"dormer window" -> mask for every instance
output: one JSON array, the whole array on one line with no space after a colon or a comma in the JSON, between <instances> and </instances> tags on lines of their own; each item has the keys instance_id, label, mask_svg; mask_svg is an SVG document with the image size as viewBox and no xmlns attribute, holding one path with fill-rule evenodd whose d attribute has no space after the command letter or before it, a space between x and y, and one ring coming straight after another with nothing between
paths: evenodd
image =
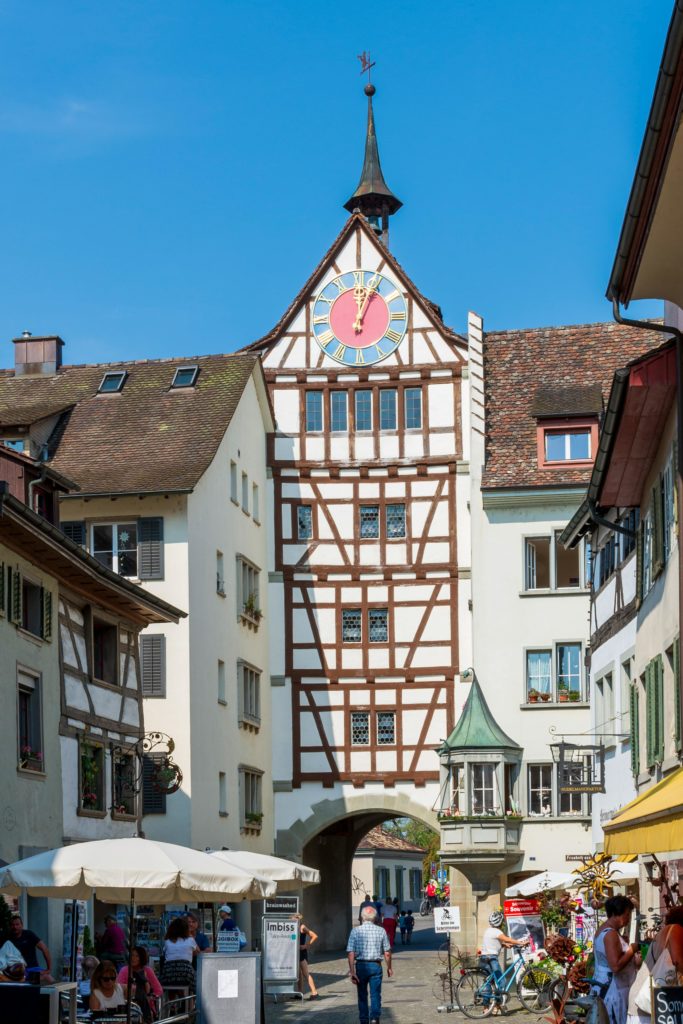
<instances>
[{"instance_id":1,"label":"dormer window","mask_svg":"<svg viewBox=\"0 0 683 1024\"><path fill-rule=\"evenodd\" d=\"M193 387L196 381L199 367L195 365L194 366L182 367L177 368L171 385L171 389L181 389Z\"/></svg>"},{"instance_id":2,"label":"dormer window","mask_svg":"<svg viewBox=\"0 0 683 1024\"><path fill-rule=\"evenodd\" d=\"M22 438L3 438L2 443L4 446L12 450L23 454L25 450L25 440Z\"/></svg>"},{"instance_id":3,"label":"dormer window","mask_svg":"<svg viewBox=\"0 0 683 1024\"><path fill-rule=\"evenodd\" d=\"M561 431L551 430L545 430L545 462L566 462L587 461L591 459L591 433L588 427L582 429Z\"/></svg>"},{"instance_id":4,"label":"dormer window","mask_svg":"<svg viewBox=\"0 0 683 1024\"><path fill-rule=\"evenodd\" d=\"M121 392L127 375L127 371L112 371L105 373L98 389L98 393L105 394L111 394Z\"/></svg>"}]
</instances>

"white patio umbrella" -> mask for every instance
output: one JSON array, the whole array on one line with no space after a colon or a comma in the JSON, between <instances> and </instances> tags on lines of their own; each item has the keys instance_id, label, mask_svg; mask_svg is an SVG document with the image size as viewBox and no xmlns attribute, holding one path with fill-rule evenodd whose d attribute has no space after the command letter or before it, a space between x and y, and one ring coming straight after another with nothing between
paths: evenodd
<instances>
[{"instance_id":1,"label":"white patio umbrella","mask_svg":"<svg viewBox=\"0 0 683 1024\"><path fill-rule=\"evenodd\" d=\"M544 891L575 887L578 878L571 873L561 872L554 872L546 870L540 873L523 880L505 889L505 896L509 898L533 896Z\"/></svg>"},{"instance_id":2,"label":"white patio umbrella","mask_svg":"<svg viewBox=\"0 0 683 1024\"><path fill-rule=\"evenodd\" d=\"M0 891L15 896L24 890L29 896L70 899L84 899L96 895L99 900L109 903L129 903L130 923L128 968L131 978L135 923L134 906L136 901L154 904L181 903L197 900L209 902L262 898L276 893L276 883L204 853L173 844L133 837L79 843L49 851L0 867ZM128 986L127 1020L130 1024L132 986Z\"/></svg>"},{"instance_id":3,"label":"white patio umbrella","mask_svg":"<svg viewBox=\"0 0 683 1024\"><path fill-rule=\"evenodd\" d=\"M298 886L304 887L320 883L320 871L305 865L274 856L247 851L229 850L210 851L211 856L246 871L253 870L276 884L278 891Z\"/></svg>"}]
</instances>

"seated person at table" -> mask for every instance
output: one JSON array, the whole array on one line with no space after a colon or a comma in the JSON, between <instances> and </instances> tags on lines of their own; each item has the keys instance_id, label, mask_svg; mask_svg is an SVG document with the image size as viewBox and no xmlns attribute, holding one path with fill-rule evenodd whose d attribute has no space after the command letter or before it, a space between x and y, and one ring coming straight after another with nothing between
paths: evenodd
<instances>
[{"instance_id":1,"label":"seated person at table","mask_svg":"<svg viewBox=\"0 0 683 1024\"><path fill-rule=\"evenodd\" d=\"M89 999L89 1006L91 1010L96 1011L114 1009L125 1005L127 998L127 989L120 984L117 979L116 967L112 961L103 960L95 969L91 977L91 993Z\"/></svg>"},{"instance_id":2,"label":"seated person at table","mask_svg":"<svg viewBox=\"0 0 683 1024\"><path fill-rule=\"evenodd\" d=\"M148 964L148 952L143 946L134 946L132 958L133 998L140 1008L144 1022L151 1022L153 1018L152 1009L156 1002L155 997L160 997L163 993L163 989L154 971ZM118 980L121 986L127 986L128 980L128 966L126 965L119 971Z\"/></svg>"},{"instance_id":3,"label":"seated person at table","mask_svg":"<svg viewBox=\"0 0 683 1024\"><path fill-rule=\"evenodd\" d=\"M9 940L0 947L0 982L23 982L25 979L25 972L26 964L17 948Z\"/></svg>"}]
</instances>

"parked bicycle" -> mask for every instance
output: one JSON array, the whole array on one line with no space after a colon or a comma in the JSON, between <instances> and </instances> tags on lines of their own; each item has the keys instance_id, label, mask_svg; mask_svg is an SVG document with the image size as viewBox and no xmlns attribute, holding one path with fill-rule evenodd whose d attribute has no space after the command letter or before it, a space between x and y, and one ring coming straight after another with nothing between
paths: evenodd
<instances>
[{"instance_id":1,"label":"parked bicycle","mask_svg":"<svg viewBox=\"0 0 683 1024\"><path fill-rule=\"evenodd\" d=\"M516 950L514 958L498 979L480 967L461 971L461 977L455 989L455 999L460 1010L468 1017L473 1019L490 1016L496 1006L503 1008L507 1003L514 987L521 1004L528 1012L540 1014L548 1009L550 1002L550 989L555 977L548 968L539 963L527 964L520 950Z\"/></svg>"}]
</instances>

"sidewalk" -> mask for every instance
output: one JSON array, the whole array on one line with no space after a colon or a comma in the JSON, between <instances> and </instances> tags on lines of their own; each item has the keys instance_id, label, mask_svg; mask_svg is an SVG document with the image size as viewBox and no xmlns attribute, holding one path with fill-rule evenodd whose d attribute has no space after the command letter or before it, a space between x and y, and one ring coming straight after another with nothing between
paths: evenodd
<instances>
[{"instance_id":1,"label":"sidewalk","mask_svg":"<svg viewBox=\"0 0 683 1024\"><path fill-rule=\"evenodd\" d=\"M464 1015L457 1011L453 1014L437 1014L437 1007L441 1001L433 994L433 986L438 983L437 975L445 969L439 962L437 950L446 936L435 935L430 918L417 922L412 944L402 947L399 940L393 955L394 977L388 980L385 973L382 989L382 1024L430 1024L466 1021ZM309 1000L306 994L304 1002L291 996L279 997L276 1005L271 996L266 997L266 1024L296 1024L306 1021L310 1024L358 1024L356 992L348 977L348 966L344 951L322 954L317 959L314 946L310 967L320 994L319 1000ZM539 1019L525 1012L516 998L512 998L508 1016L517 1024L534 1024Z\"/></svg>"}]
</instances>

